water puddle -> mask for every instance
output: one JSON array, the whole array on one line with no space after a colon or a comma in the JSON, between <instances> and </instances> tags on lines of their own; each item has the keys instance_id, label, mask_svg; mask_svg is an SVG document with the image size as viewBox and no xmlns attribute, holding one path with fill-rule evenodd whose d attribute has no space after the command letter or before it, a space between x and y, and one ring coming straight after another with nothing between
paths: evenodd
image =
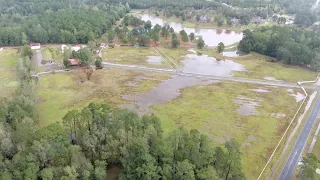
<instances>
[{"instance_id":1,"label":"water puddle","mask_svg":"<svg viewBox=\"0 0 320 180\"><path fill-rule=\"evenodd\" d=\"M223 52L222 55L228 57L237 57L241 54L238 54L238 51L225 51L227 52Z\"/></svg>"},{"instance_id":2,"label":"water puddle","mask_svg":"<svg viewBox=\"0 0 320 180\"><path fill-rule=\"evenodd\" d=\"M138 86L139 82L143 81L144 80L154 80L156 79L146 77L144 76L139 75L135 77L133 77L135 78L131 81L126 82L126 85L131 87L135 87Z\"/></svg>"},{"instance_id":3,"label":"water puddle","mask_svg":"<svg viewBox=\"0 0 320 180\"><path fill-rule=\"evenodd\" d=\"M193 49L188 49L189 52L196 54L197 52Z\"/></svg>"},{"instance_id":4,"label":"water puddle","mask_svg":"<svg viewBox=\"0 0 320 180\"><path fill-rule=\"evenodd\" d=\"M282 81L280 80L279 80L274 77L264 77L265 80L274 81Z\"/></svg>"},{"instance_id":5,"label":"water puddle","mask_svg":"<svg viewBox=\"0 0 320 180\"><path fill-rule=\"evenodd\" d=\"M158 24L162 26L166 24L173 28L175 32L180 32L178 31L184 30L189 34L193 32L197 36L202 36L204 40L206 45L211 46L217 46L219 42L223 42L226 46L231 45L241 40L243 36L242 32L238 32L226 30L205 29L192 28L188 28L184 27L181 23L177 22L167 22L160 18L149 14L144 14L140 16L142 20L146 21L150 20L153 25Z\"/></svg>"},{"instance_id":6,"label":"water puddle","mask_svg":"<svg viewBox=\"0 0 320 180\"><path fill-rule=\"evenodd\" d=\"M294 89L288 89L287 92L291 94L288 94L296 99L296 102L298 102L302 101L305 97L305 95L301 93L297 92L296 95L293 90Z\"/></svg>"},{"instance_id":7,"label":"water puddle","mask_svg":"<svg viewBox=\"0 0 320 180\"><path fill-rule=\"evenodd\" d=\"M189 54L185 56L186 60L180 61L184 64L183 71L185 72L203 74L222 76L232 75L232 71L241 71L245 70L243 65L230 60L222 60L218 61L216 58L206 55Z\"/></svg>"},{"instance_id":8,"label":"water puddle","mask_svg":"<svg viewBox=\"0 0 320 180\"><path fill-rule=\"evenodd\" d=\"M280 113L272 113L271 116L277 118L282 118L286 117L286 114Z\"/></svg>"},{"instance_id":9,"label":"water puddle","mask_svg":"<svg viewBox=\"0 0 320 180\"><path fill-rule=\"evenodd\" d=\"M157 65L161 65L162 61L162 58L159 56L147 56L148 59L146 60L148 63L149 64Z\"/></svg>"},{"instance_id":10,"label":"water puddle","mask_svg":"<svg viewBox=\"0 0 320 180\"><path fill-rule=\"evenodd\" d=\"M262 93L266 93L271 92L269 90L258 88L260 89L251 89L252 91Z\"/></svg>"},{"instance_id":11,"label":"water puddle","mask_svg":"<svg viewBox=\"0 0 320 180\"><path fill-rule=\"evenodd\" d=\"M151 106L158 104L162 104L179 97L181 94L180 90L187 87L190 87L198 85L209 85L218 81L214 80L204 79L200 79L192 77L174 76L170 79L162 82L155 88L146 93L138 95L123 95L122 98L126 100L132 101L134 105L122 105L121 107L129 108L130 109L134 110L139 114L141 114L150 113L149 108Z\"/></svg>"},{"instance_id":12,"label":"water puddle","mask_svg":"<svg viewBox=\"0 0 320 180\"><path fill-rule=\"evenodd\" d=\"M240 106L238 110L237 108L237 113L243 116L257 115L259 114L256 110L257 107L261 107L261 105L256 101L261 101L259 100L251 99L244 96L239 95L236 100L233 101Z\"/></svg>"}]
</instances>

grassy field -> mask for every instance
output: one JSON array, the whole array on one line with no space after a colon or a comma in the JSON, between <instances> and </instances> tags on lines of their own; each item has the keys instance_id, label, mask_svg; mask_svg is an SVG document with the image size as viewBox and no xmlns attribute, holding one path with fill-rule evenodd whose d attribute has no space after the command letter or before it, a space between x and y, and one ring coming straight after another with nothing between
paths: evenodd
<instances>
[{"instance_id":1,"label":"grassy field","mask_svg":"<svg viewBox=\"0 0 320 180\"><path fill-rule=\"evenodd\" d=\"M129 47L117 47L119 48L105 49L102 52L102 59L105 61L114 63L125 64L141 65L149 67L168 68L170 68L170 64L169 66L165 61L166 60L162 60L160 64L150 64L147 62L148 58L148 56L158 56L159 58L159 55L156 51L151 48L147 48L139 47L141 48ZM189 53L191 53L185 50L187 49L181 48L174 49L168 48L160 48L161 52L162 51L173 60L178 63L184 58L180 57Z\"/></svg>"},{"instance_id":2,"label":"grassy field","mask_svg":"<svg viewBox=\"0 0 320 180\"><path fill-rule=\"evenodd\" d=\"M42 56L43 56L43 60L53 60L57 62L62 63L63 57L63 55L61 51L61 45L50 45L48 46L43 46L41 50Z\"/></svg>"},{"instance_id":3,"label":"grassy field","mask_svg":"<svg viewBox=\"0 0 320 180\"><path fill-rule=\"evenodd\" d=\"M279 62L271 62L272 58L256 53L251 53L247 55L236 57L225 57L219 54L213 49L206 49L200 50L196 49L196 51L202 54L208 55L220 59L229 59L241 64L245 67L246 71L234 72L235 76L241 77L258 79L262 79L266 77L272 77L277 79L297 83L295 82L306 80L313 80L317 77L317 73L301 67L286 65ZM149 58L146 56L159 56L153 49L149 48L120 47L119 48L107 49L103 51L103 55L102 57L104 61L115 63L141 65L149 67L153 67L170 68L170 67L164 60L160 65L148 64L147 59ZM169 48L160 48L165 54L178 64L182 65L181 61L184 60L184 56L187 54L191 54L187 48L179 48L175 49ZM235 47L232 44L231 48Z\"/></svg>"},{"instance_id":4,"label":"grassy field","mask_svg":"<svg viewBox=\"0 0 320 180\"><path fill-rule=\"evenodd\" d=\"M40 102L36 105L40 119L39 125L42 127L54 122L60 121L68 110L82 108L92 102L108 103L112 105L118 105L126 103L120 96L124 94L131 93L145 92L156 86L161 81L168 78L167 75L159 74L146 74L138 72L124 71L117 69L106 69L104 70L99 70L94 72L90 81L86 80L84 72L80 70L76 72L72 72L60 74L50 74L41 76L38 86L38 94ZM149 78L149 79L138 81L136 87L131 87L125 84L130 81L135 81L134 78L140 75Z\"/></svg>"},{"instance_id":5,"label":"grassy field","mask_svg":"<svg viewBox=\"0 0 320 180\"><path fill-rule=\"evenodd\" d=\"M317 72L314 72L307 69L295 66L286 65L278 62L270 62L271 58L260 54L254 53L250 53L249 55L243 56L242 56L232 59L236 62L240 63L244 65L247 71L241 72L235 72L235 75L241 77L254 78L261 79L265 77L273 77L277 79L282 80L293 82L296 82L306 80L314 80L318 74Z\"/></svg>"},{"instance_id":6,"label":"grassy field","mask_svg":"<svg viewBox=\"0 0 320 180\"><path fill-rule=\"evenodd\" d=\"M16 49L4 49L4 50L0 52L0 74L1 72L0 80L1 84L0 85L0 97L7 97L16 89L14 88L18 86L18 78L16 72L16 67L18 60L18 50Z\"/></svg>"},{"instance_id":7,"label":"grassy field","mask_svg":"<svg viewBox=\"0 0 320 180\"><path fill-rule=\"evenodd\" d=\"M243 160L244 169L248 179L253 179L257 177L267 159L280 138L289 121L294 114L299 104L287 93L286 89L276 88L271 88L263 87L263 89L267 89L271 92L265 93L256 93L250 89L262 88L259 86L254 86L246 84L232 83L220 83L207 86L199 86L183 89L181 97L166 104L156 105L153 108L160 119L166 132L178 126L183 126L189 129L196 128L201 132L206 134L213 139L215 143L222 143L229 138L234 137L242 144ZM259 115L249 116L244 116L240 115L235 111L240 106L233 101L239 96L244 96L253 99L258 99L260 106L255 110L259 112ZM272 117L271 113L282 113L288 115L284 118Z\"/></svg>"},{"instance_id":8,"label":"grassy field","mask_svg":"<svg viewBox=\"0 0 320 180\"><path fill-rule=\"evenodd\" d=\"M304 81L309 80L313 80L317 77L318 73L310 70L309 69L296 66L288 65L284 64L280 62L271 62L276 60L273 58L256 53L252 52L247 55L235 57L225 57L219 54L213 49L205 49L201 50L196 51L220 59L225 59L232 60L245 66L246 71L234 72L234 76L249 78L258 79L262 79L266 77L272 77L281 80L292 82ZM233 46L228 46L231 47Z\"/></svg>"}]
</instances>

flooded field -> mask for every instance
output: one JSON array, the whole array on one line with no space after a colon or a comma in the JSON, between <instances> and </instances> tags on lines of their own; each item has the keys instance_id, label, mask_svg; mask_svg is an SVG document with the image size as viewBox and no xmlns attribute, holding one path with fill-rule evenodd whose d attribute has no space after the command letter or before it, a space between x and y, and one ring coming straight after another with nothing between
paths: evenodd
<instances>
[{"instance_id":1,"label":"flooded field","mask_svg":"<svg viewBox=\"0 0 320 180\"><path fill-rule=\"evenodd\" d=\"M220 61L213 57L208 57L210 56L206 55L189 54L184 57L185 60L182 60L183 66L182 68L184 72L188 73L192 73L207 74L219 76L228 76L232 75L232 71L242 71L244 70L244 66L240 64L230 60L220 60Z\"/></svg>"},{"instance_id":2,"label":"flooded field","mask_svg":"<svg viewBox=\"0 0 320 180\"><path fill-rule=\"evenodd\" d=\"M219 44L218 43L222 42L227 46L235 43L241 41L242 37L243 36L241 32L237 32L226 30L206 29L200 29L182 27L184 26L181 23L177 22L167 22L164 20L158 17L152 15L146 14L140 15L142 20L146 21L150 20L153 25L158 24L162 26L165 24L167 24L175 30L175 32L180 32L178 31L184 30L189 34L193 32L197 36L202 36L204 40L206 45L211 46L216 46Z\"/></svg>"},{"instance_id":3,"label":"flooded field","mask_svg":"<svg viewBox=\"0 0 320 180\"><path fill-rule=\"evenodd\" d=\"M122 105L120 106L123 107L128 108L134 110L140 114L150 113L149 107L150 107L157 104L163 104L172 100L179 97L181 95L181 91L183 88L190 87L198 85L208 85L219 81L213 80L199 79L192 77L173 76L171 79L162 82L156 87L149 91L149 92L138 95L123 95L122 98L129 101L133 102L133 104L129 105L130 104Z\"/></svg>"}]
</instances>

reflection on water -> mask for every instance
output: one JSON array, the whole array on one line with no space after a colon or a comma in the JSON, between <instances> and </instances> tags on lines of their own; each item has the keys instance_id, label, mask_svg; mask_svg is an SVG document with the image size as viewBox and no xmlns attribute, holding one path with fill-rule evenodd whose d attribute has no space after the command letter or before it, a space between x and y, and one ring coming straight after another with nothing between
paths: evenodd
<instances>
[{"instance_id":1,"label":"reflection on water","mask_svg":"<svg viewBox=\"0 0 320 180\"><path fill-rule=\"evenodd\" d=\"M217 46L219 42L223 42L226 46L233 44L240 41L242 37L243 36L241 32L237 32L226 30L205 29L185 28L181 23L175 22L167 22L160 18L152 15L147 14L143 14L141 17L142 20L146 21L150 20L153 25L158 24L162 26L165 24L167 24L170 26L177 32L184 30L189 34L193 32L197 36L202 36L204 40L206 45L211 46Z\"/></svg>"},{"instance_id":2,"label":"reflection on water","mask_svg":"<svg viewBox=\"0 0 320 180\"><path fill-rule=\"evenodd\" d=\"M189 55L185 55L186 59L182 61L182 62L184 66L182 68L184 72L188 73L209 74L207 75L225 76L231 75L232 71L241 71L245 70L243 65L230 60L223 60L219 61L214 58L207 55L187 54Z\"/></svg>"}]
</instances>

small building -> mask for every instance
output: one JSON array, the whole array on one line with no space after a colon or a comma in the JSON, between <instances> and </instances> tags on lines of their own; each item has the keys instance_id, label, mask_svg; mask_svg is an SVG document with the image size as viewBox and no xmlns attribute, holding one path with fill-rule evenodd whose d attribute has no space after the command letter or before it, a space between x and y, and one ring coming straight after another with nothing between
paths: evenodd
<instances>
[{"instance_id":1,"label":"small building","mask_svg":"<svg viewBox=\"0 0 320 180\"><path fill-rule=\"evenodd\" d=\"M40 49L41 47L40 43L31 43L30 45L31 49L36 50L36 49Z\"/></svg>"},{"instance_id":2,"label":"small building","mask_svg":"<svg viewBox=\"0 0 320 180\"><path fill-rule=\"evenodd\" d=\"M77 59L69 59L69 61L71 64L71 66L78 66L80 63L81 62Z\"/></svg>"},{"instance_id":3,"label":"small building","mask_svg":"<svg viewBox=\"0 0 320 180\"><path fill-rule=\"evenodd\" d=\"M80 50L81 49L81 45L79 44L75 45L74 44L71 48L72 51L76 51L76 52Z\"/></svg>"},{"instance_id":4,"label":"small building","mask_svg":"<svg viewBox=\"0 0 320 180\"><path fill-rule=\"evenodd\" d=\"M3 47L0 47L0 52L3 51Z\"/></svg>"}]
</instances>

